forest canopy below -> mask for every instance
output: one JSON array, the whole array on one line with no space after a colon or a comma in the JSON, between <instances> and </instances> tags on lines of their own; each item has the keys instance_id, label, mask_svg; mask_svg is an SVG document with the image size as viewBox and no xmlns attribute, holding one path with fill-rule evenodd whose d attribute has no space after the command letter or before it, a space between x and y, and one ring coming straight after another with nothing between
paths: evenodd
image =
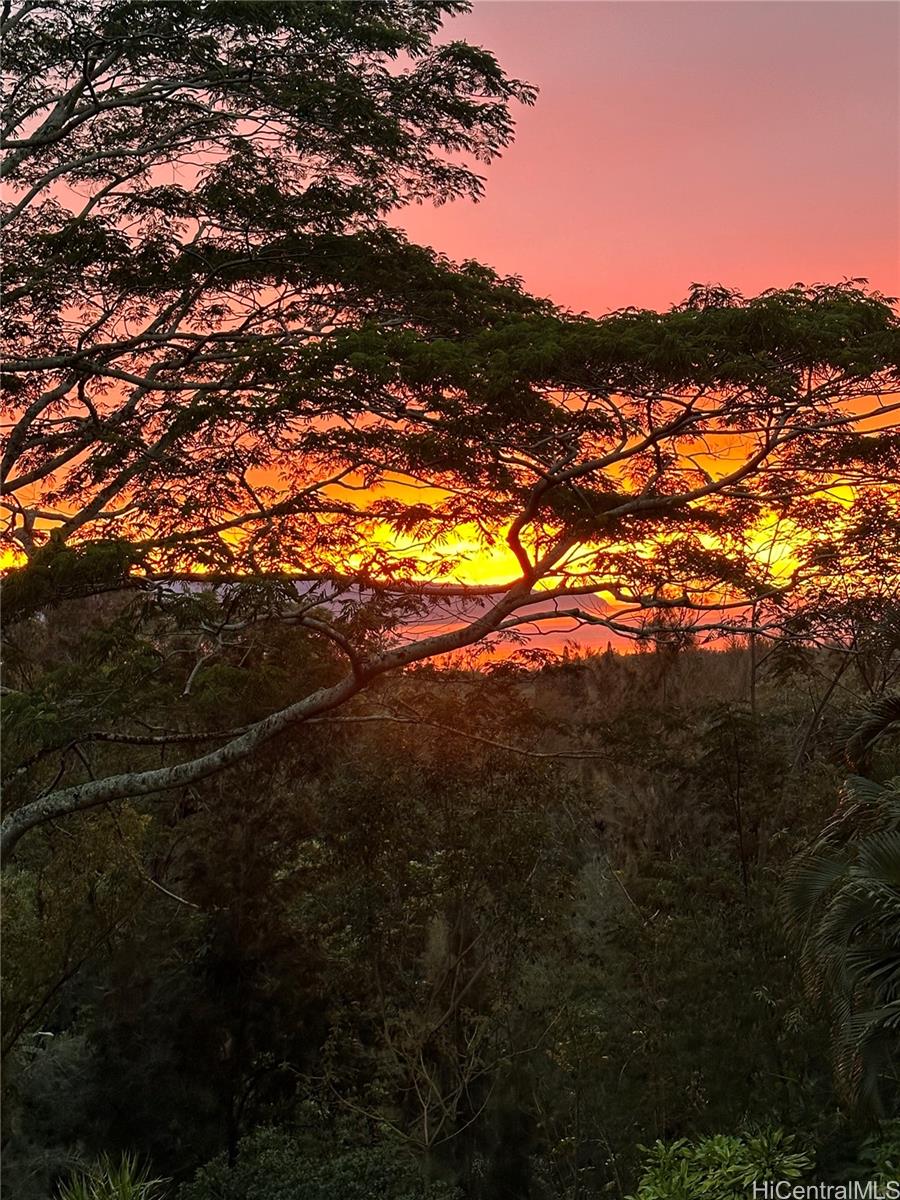
<instances>
[{"instance_id":1,"label":"forest canopy below","mask_svg":"<svg viewBox=\"0 0 900 1200\"><path fill-rule=\"evenodd\" d=\"M537 99L486 50L444 35L461 2L22 0L4 5L3 420L4 799L6 1158L15 1195L177 1194L184 1200L267 1197L558 1200L596 1195L723 1200L773 1163L787 1176L894 1169L900 860L896 755L900 556L900 324L893 301L857 279L766 290L757 296L699 283L671 310L573 314L476 262L455 263L396 231L404 204L480 198L484 168L513 142L515 108ZM540 648L543 632L588 628L636 651L556 660Z\"/></svg>"}]
</instances>

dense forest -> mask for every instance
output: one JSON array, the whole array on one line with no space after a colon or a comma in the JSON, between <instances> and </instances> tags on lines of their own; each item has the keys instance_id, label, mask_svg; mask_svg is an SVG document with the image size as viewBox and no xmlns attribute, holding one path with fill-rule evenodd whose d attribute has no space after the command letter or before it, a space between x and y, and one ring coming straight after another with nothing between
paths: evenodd
<instances>
[{"instance_id":1,"label":"dense forest","mask_svg":"<svg viewBox=\"0 0 900 1200\"><path fill-rule=\"evenodd\" d=\"M650 644L637 653L572 656L539 665L502 658L488 671L420 668L392 696L401 719L298 731L254 763L153 803L130 803L43 828L5 872L6 1169L11 1196L41 1197L76 1164L133 1154L180 1197L477 1197L698 1196L689 1183L676 1190L678 1155L700 1174L721 1158L723 1179L708 1195L728 1197L742 1175L841 1179L897 1170L899 1150L893 985L898 924L896 747L897 709L882 688L900 666L897 628L852 658L822 650L762 655L752 689L750 651ZM189 636L176 629L135 629L134 600L76 601L11 637L6 769L44 754L45 774L58 770L50 743L106 772L130 749L79 739L79 721L106 728L208 727L267 711L294 687L294 671L327 676L337 668L305 636L269 630L235 646L185 686Z\"/></svg>"},{"instance_id":2,"label":"dense forest","mask_svg":"<svg viewBox=\"0 0 900 1200\"><path fill-rule=\"evenodd\" d=\"M396 225L405 204L479 199L486 166L513 143L514 114L537 99L486 50L450 37L460 1L19 0L5 4L3 483L3 1170L8 1196L27 1200L738 1200L758 1181L891 1181L900 1175L900 590L900 326L895 303L858 279L769 289L756 296L702 283L666 312L627 308L596 319L528 294L521 280L411 244Z\"/></svg>"}]
</instances>

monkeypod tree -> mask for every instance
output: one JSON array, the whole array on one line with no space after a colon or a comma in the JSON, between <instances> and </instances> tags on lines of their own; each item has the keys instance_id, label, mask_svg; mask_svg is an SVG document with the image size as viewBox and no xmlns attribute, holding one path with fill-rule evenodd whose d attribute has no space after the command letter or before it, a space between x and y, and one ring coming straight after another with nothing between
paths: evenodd
<instances>
[{"instance_id":1,"label":"monkeypod tree","mask_svg":"<svg viewBox=\"0 0 900 1200\"><path fill-rule=\"evenodd\" d=\"M559 312L477 264L454 265L405 241L385 220L400 203L479 195L481 182L471 163L487 162L511 141L510 102L532 100L532 89L506 77L488 52L435 37L458 3L260 4L26 3L7 9L6 226L14 267L7 276L6 452L3 464L8 543L27 560L7 574L7 619L25 621L65 598L127 588L169 604L213 642L285 623L331 645L347 669L241 726L201 731L212 747L184 758L192 730L154 732L156 763L85 778L76 755L49 782L24 770L3 834L8 849L32 826L120 799L183 787L227 768L301 722L327 722L338 707L357 717L377 680L413 664L491 639L587 622L630 637L689 622L695 634L784 630L791 588L840 573L853 508L896 478L900 445L893 418L900 365L898 322L888 301L856 282L742 296L720 288L694 287L686 302L665 313L629 310L596 321ZM128 726L86 732L133 745L149 738ZM472 584L471 559L488 560L490 583Z\"/></svg>"},{"instance_id":2,"label":"monkeypod tree","mask_svg":"<svg viewBox=\"0 0 900 1200\"><path fill-rule=\"evenodd\" d=\"M11 422L2 468L10 537L29 552L51 531L55 542L122 537L182 546L195 563L229 531L299 516L308 524L343 514L343 493L325 491L348 476L328 449L330 428L366 418L366 407L335 409L310 378L318 347L339 331L374 323L451 337L537 307L516 288L478 267L456 270L387 227L384 216L403 202L479 196L483 182L471 165L490 161L511 139L510 101L532 101L532 89L505 76L490 54L461 42L434 43L442 19L466 7L454 2L286 3L123 3L100 0L25 2L5 9L4 222L9 264L3 301L8 352L3 372Z\"/></svg>"}]
</instances>

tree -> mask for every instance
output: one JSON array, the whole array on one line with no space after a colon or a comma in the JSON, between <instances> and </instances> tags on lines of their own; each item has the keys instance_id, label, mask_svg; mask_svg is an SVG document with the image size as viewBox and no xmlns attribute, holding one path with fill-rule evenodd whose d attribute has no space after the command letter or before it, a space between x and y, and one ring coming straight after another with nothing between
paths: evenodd
<instances>
[{"instance_id":1,"label":"tree","mask_svg":"<svg viewBox=\"0 0 900 1200\"><path fill-rule=\"evenodd\" d=\"M173 4L25 2L7 12L9 237L17 267L6 298L10 427L5 466L10 539L29 559L6 579L7 619L25 618L66 597L130 588L183 604L201 585L256 587L238 620L198 618L197 633L213 638L284 620L341 649L348 673L243 726L221 731L213 749L182 762L85 781L69 766L53 788L28 793L3 826L7 851L33 825L116 800L184 786L226 768L301 721L323 720L392 671L499 636L516 636L546 622L596 623L616 633L654 635L656 614L691 614L694 635L745 628L748 601L761 632L782 626L787 584L755 550L754 527L767 518L814 520L810 541L821 545L847 513L826 491L843 484L863 494L895 470L899 440L891 426L898 369L898 322L887 300L854 283L764 293L751 301L720 288L693 288L687 302L664 314L628 310L595 322L555 311L474 263L458 267L407 243L384 223L390 208L409 200L478 195L481 181L461 159L489 160L511 140L510 102L534 97L480 49L433 39L457 4ZM483 554L502 548L503 585L467 585L463 565L470 545ZM794 575L822 570L811 553ZM442 632L420 635L439 610Z\"/></svg>"},{"instance_id":2,"label":"tree","mask_svg":"<svg viewBox=\"0 0 900 1200\"><path fill-rule=\"evenodd\" d=\"M891 1106L885 1099L896 1091L898 1031L900 1022L900 781L896 777L882 784L858 774L847 779L839 809L817 839L796 861L785 885L785 913L801 947L802 962L811 992L828 1008L832 1023L835 1071L845 1099L881 1114ZM869 768L875 748L898 731L900 696L889 696L858 717L847 734L845 750L849 764L856 769Z\"/></svg>"},{"instance_id":3,"label":"tree","mask_svg":"<svg viewBox=\"0 0 900 1200\"><path fill-rule=\"evenodd\" d=\"M411 246L384 224L384 214L404 201L480 195L481 180L459 157L488 161L511 139L510 100L531 101L533 90L504 76L491 55L459 42L433 44L441 19L465 7L456 3L172 3L26 1L4 13L8 85L4 110L5 175L10 198L2 214L12 262L4 302L10 353L4 367L14 420L2 467L11 538L30 549L49 527L59 540L120 536L208 555L229 528L261 531L276 521L285 544L298 534L289 518L324 521L347 508L323 486L348 474L334 465L329 426L348 417L308 376L321 340L371 321L447 334L473 328L535 304L482 269L455 272L433 254Z\"/></svg>"},{"instance_id":4,"label":"tree","mask_svg":"<svg viewBox=\"0 0 900 1200\"><path fill-rule=\"evenodd\" d=\"M793 635L791 653L796 654L805 643L811 647L827 645L839 660L832 684L836 687L847 668L854 665L866 698L874 700L887 694L900 671L900 576L897 571L896 547L900 538L900 508L890 479L880 495L876 490L859 496L830 544L820 543L811 551L817 568L794 597L789 625Z\"/></svg>"}]
</instances>

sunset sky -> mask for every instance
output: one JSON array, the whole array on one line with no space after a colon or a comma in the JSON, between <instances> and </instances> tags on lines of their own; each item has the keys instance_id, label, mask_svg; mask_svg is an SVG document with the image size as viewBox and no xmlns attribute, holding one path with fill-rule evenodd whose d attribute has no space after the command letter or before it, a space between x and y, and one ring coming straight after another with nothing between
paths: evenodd
<instances>
[{"instance_id":1,"label":"sunset sky","mask_svg":"<svg viewBox=\"0 0 900 1200\"><path fill-rule=\"evenodd\" d=\"M401 220L411 236L459 258L476 257L505 273L520 274L530 289L574 309L597 314L626 305L664 307L683 298L692 281L719 282L752 293L768 287L862 276L892 297L900 291L900 6L892 2L642 0L475 0L474 11L447 24L447 33L493 49L505 69L541 88L535 108L519 110L516 143L487 172L487 195L481 203L407 209Z\"/></svg>"},{"instance_id":2,"label":"sunset sky","mask_svg":"<svg viewBox=\"0 0 900 1200\"><path fill-rule=\"evenodd\" d=\"M519 109L516 141L488 168L484 201L408 207L394 216L414 241L431 245L458 260L474 258L522 278L527 288L573 310L599 315L628 305L665 309L684 298L692 282L723 284L751 295L767 288L863 277L889 297L900 293L900 5L891 0L475 0L473 11L447 22L441 36L487 46L506 71L539 87L537 104ZM516 577L521 564L504 540L463 525L438 551L461 558L455 576L468 584L498 584ZM398 550L408 562L427 558L416 533L404 538L374 521L360 539L359 564L375 548ZM392 478L368 497L434 501L435 496ZM266 459L254 481L288 487ZM761 531L759 553L768 556L768 533ZM776 558L785 559L792 547L779 543Z\"/></svg>"},{"instance_id":3,"label":"sunset sky","mask_svg":"<svg viewBox=\"0 0 900 1200\"><path fill-rule=\"evenodd\" d=\"M507 71L540 87L535 108L519 110L516 142L487 170L484 200L407 209L400 220L410 236L458 258L474 257L505 273L521 275L529 289L577 311L599 314L628 305L663 308L682 299L693 281L722 283L752 294L769 287L861 276L890 296L900 295L900 5L866 0L475 0L473 12L448 23L447 33L491 48ZM605 641L608 635L583 628L576 639L583 646ZM540 644L558 649L572 632L541 637Z\"/></svg>"}]
</instances>

